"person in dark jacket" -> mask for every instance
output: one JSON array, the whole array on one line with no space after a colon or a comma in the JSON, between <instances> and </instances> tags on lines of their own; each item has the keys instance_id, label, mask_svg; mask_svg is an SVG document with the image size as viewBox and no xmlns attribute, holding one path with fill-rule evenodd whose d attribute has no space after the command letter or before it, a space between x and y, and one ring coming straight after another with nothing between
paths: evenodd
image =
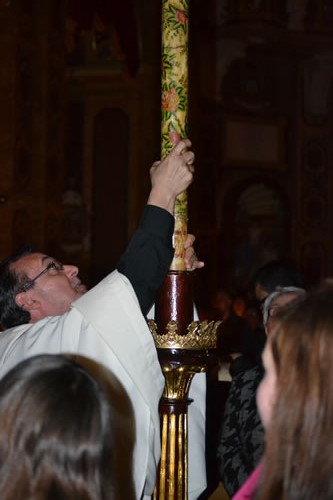
<instances>
[{"instance_id":1,"label":"person in dark jacket","mask_svg":"<svg viewBox=\"0 0 333 500\"><path fill-rule=\"evenodd\" d=\"M225 407L218 446L218 457L220 477L228 494L232 497L247 479L258 464L264 451L264 431L258 411L256 400L256 393L264 372L261 359L255 358L244 343L241 353L232 354L233 360L230 366L230 372L232 380ZM272 292L265 300L263 310L263 318L266 335L268 335L273 327L276 311L305 294L305 290L299 287L287 286Z\"/></svg>"}]
</instances>

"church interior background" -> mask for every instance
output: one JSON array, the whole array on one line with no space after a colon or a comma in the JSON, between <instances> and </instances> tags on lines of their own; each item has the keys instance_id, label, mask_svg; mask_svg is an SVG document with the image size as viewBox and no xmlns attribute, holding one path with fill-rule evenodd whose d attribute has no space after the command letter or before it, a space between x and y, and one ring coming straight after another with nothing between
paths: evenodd
<instances>
[{"instance_id":1,"label":"church interior background","mask_svg":"<svg viewBox=\"0 0 333 500\"><path fill-rule=\"evenodd\" d=\"M0 0L1 109L0 124L0 258L28 243L69 263L77 263L85 280L91 285L113 268L135 228L149 191L149 167L160 155L160 1L100 0ZM272 259L285 258L294 262L303 273L308 286L333 273L333 178L332 162L333 156L333 3L327 0L190 0L189 70L189 133L196 156L195 182L189 189L189 231L195 233L197 254L207 265L196 274L196 302L203 307L215 289L221 285L236 293L245 292L256 268Z\"/></svg>"}]
</instances>

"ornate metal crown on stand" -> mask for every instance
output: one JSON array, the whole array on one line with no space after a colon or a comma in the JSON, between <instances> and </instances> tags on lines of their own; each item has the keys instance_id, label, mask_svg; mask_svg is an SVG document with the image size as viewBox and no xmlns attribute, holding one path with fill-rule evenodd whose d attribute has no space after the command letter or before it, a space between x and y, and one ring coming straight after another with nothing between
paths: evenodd
<instances>
[{"instance_id":1,"label":"ornate metal crown on stand","mask_svg":"<svg viewBox=\"0 0 333 500\"><path fill-rule=\"evenodd\" d=\"M156 347L162 349L182 349L205 350L215 349L216 345L217 335L216 331L220 323L213 321L209 322L196 320L191 322L188 326L188 333L185 335L178 334L178 325L176 321L173 320L167 323L166 333L160 335L158 332L156 323L152 320L148 320L149 327L154 339Z\"/></svg>"},{"instance_id":2,"label":"ornate metal crown on stand","mask_svg":"<svg viewBox=\"0 0 333 500\"><path fill-rule=\"evenodd\" d=\"M188 294L182 295L177 294L183 287L184 283L191 283L193 275L185 271L170 271L159 293L156 303L156 321L149 320L149 326L155 341L161 366L165 379L165 386L160 405L162 447L158 478L153 498L163 500L175 499L184 500L188 498L188 406L192 401L189 397L189 392L192 380L196 373L206 371L209 360L210 350L216 347L217 328L221 322L193 321L193 302L191 309L191 320L187 315L190 311L187 306L190 302ZM170 289L176 294L171 294L175 300L166 301L166 297L170 297Z\"/></svg>"},{"instance_id":3,"label":"ornate metal crown on stand","mask_svg":"<svg viewBox=\"0 0 333 500\"><path fill-rule=\"evenodd\" d=\"M184 260L184 244L187 234L187 193L183 192L177 198L174 214L175 218L174 243L175 255L169 271L156 299L155 306L155 321L149 320L149 326L155 341L161 366L165 379L165 388L160 403L161 431L161 456L156 487L152 498L162 500L186 500L188 496L188 407L191 402L189 392L192 380L196 373L206 371L211 351L216 345L217 328L220 322L194 321L193 284L193 272L186 271ZM162 158L183 138L187 137L188 71L188 32L189 0L162 0L162 118L161 122Z\"/></svg>"}]
</instances>

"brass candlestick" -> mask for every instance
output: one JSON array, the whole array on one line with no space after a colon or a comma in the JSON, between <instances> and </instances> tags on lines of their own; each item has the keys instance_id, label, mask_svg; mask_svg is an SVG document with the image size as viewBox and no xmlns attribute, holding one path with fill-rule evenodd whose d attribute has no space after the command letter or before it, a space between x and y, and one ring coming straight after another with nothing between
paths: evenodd
<instances>
[{"instance_id":1,"label":"brass candlestick","mask_svg":"<svg viewBox=\"0 0 333 500\"><path fill-rule=\"evenodd\" d=\"M189 309L190 299L188 285L192 277L192 273L170 271L159 293L156 303L156 321L149 320L149 326L155 341L161 366L165 379L165 388L160 402L161 434L162 445L161 450L161 457L157 482L153 498L161 500L179 499L184 500L188 499L188 406L192 401L189 397L189 391L192 380L196 373L206 371L210 352L216 346L217 330L220 322L194 321L189 321L188 315L192 314L193 306Z\"/></svg>"}]
</instances>

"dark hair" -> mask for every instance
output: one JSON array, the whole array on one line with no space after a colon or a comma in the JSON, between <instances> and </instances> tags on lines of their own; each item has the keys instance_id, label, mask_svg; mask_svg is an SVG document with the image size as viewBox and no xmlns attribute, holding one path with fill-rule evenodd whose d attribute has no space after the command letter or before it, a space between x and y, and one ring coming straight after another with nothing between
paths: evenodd
<instances>
[{"instance_id":1,"label":"dark hair","mask_svg":"<svg viewBox=\"0 0 333 500\"><path fill-rule=\"evenodd\" d=\"M275 260L277 261L272 261L259 268L256 272L253 279L254 286L259 284L263 289L269 293L273 292L278 286L292 286L304 288L304 281L301 274L292 263Z\"/></svg>"},{"instance_id":2,"label":"dark hair","mask_svg":"<svg viewBox=\"0 0 333 500\"><path fill-rule=\"evenodd\" d=\"M16 292L21 284L27 280L27 276L23 274L18 275L14 271L10 269L10 265L25 256L33 253L32 247L24 247L0 263L0 325L5 328L8 328L27 323L29 323L31 318L30 312L23 309L16 304Z\"/></svg>"},{"instance_id":3,"label":"dark hair","mask_svg":"<svg viewBox=\"0 0 333 500\"><path fill-rule=\"evenodd\" d=\"M134 499L131 466L133 441L131 437L131 447L127 445L132 426L128 420L122 398L127 396L117 380L96 363L83 357L56 355L39 355L23 361L6 374L0 382L0 496L2 500L21 498L37 500L108 500L120 498ZM126 463L117 464L119 457L126 451ZM128 433L119 432L122 424L128 425ZM119 422L120 417L124 417L124 422Z\"/></svg>"},{"instance_id":4,"label":"dark hair","mask_svg":"<svg viewBox=\"0 0 333 500\"><path fill-rule=\"evenodd\" d=\"M333 498L333 483L332 479L333 457L329 437L333 432L333 288L311 292L292 304L279 316L280 326L274 330L268 338L277 375L277 389L272 418L266 430L266 443L261 477L256 499L265 500L285 498L289 500L310 500L315 499L328 500Z\"/></svg>"}]
</instances>

